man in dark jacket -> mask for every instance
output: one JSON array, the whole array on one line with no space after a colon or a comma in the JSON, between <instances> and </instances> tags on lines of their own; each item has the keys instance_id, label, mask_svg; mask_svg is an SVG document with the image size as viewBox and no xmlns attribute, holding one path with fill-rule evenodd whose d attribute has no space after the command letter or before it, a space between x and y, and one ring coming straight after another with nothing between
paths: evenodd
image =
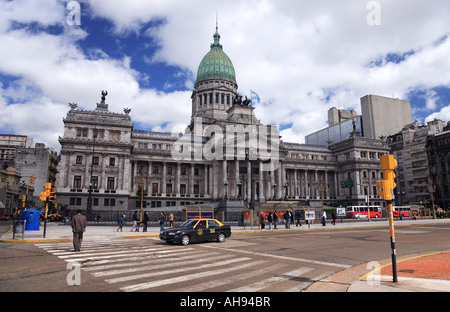
<instances>
[{"instance_id":1,"label":"man in dark jacket","mask_svg":"<svg viewBox=\"0 0 450 312\"><path fill-rule=\"evenodd\" d=\"M148 223L150 219L149 220L148 212L145 212L143 218L143 232L147 232Z\"/></svg>"},{"instance_id":2,"label":"man in dark jacket","mask_svg":"<svg viewBox=\"0 0 450 312\"><path fill-rule=\"evenodd\" d=\"M72 216L72 223L71 223L73 234L73 239L74 251L80 251L83 237L83 234L86 228L86 218L85 216L81 214L81 209L78 209L76 215Z\"/></svg>"}]
</instances>

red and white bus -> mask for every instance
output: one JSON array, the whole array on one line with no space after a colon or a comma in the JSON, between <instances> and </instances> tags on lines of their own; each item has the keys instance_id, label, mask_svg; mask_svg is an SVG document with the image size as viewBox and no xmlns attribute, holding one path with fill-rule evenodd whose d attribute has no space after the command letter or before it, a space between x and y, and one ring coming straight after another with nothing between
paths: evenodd
<instances>
[{"instance_id":1,"label":"red and white bus","mask_svg":"<svg viewBox=\"0 0 450 312\"><path fill-rule=\"evenodd\" d=\"M346 210L346 214L347 218L367 218L368 214L368 207L366 206L347 206ZM381 206L369 206L370 214L370 218L378 218L382 216Z\"/></svg>"},{"instance_id":2,"label":"red and white bus","mask_svg":"<svg viewBox=\"0 0 450 312\"><path fill-rule=\"evenodd\" d=\"M393 206L393 216L395 217L399 217L400 212L403 216L404 217L408 217L410 216L410 212L411 210L410 206Z\"/></svg>"}]
</instances>

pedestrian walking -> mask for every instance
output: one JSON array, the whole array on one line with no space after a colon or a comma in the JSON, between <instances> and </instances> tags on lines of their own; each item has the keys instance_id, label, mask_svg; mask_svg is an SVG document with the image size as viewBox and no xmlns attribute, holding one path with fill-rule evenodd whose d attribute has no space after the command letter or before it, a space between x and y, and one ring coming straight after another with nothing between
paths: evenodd
<instances>
[{"instance_id":1,"label":"pedestrian walking","mask_svg":"<svg viewBox=\"0 0 450 312\"><path fill-rule=\"evenodd\" d=\"M163 231L164 230L165 216L163 212L162 213L161 211L159 220L160 226L160 231Z\"/></svg>"},{"instance_id":2,"label":"pedestrian walking","mask_svg":"<svg viewBox=\"0 0 450 312\"><path fill-rule=\"evenodd\" d=\"M273 217L272 216L272 212L269 212L268 216L267 217L267 221L269 225L269 230L273 229L272 228Z\"/></svg>"},{"instance_id":3,"label":"pedestrian walking","mask_svg":"<svg viewBox=\"0 0 450 312\"><path fill-rule=\"evenodd\" d=\"M331 213L332 223L330 224L336 225L335 221L336 223L336 212L333 210Z\"/></svg>"},{"instance_id":4,"label":"pedestrian walking","mask_svg":"<svg viewBox=\"0 0 450 312\"><path fill-rule=\"evenodd\" d=\"M324 209L322 216L321 215L322 221L322 226L326 226L326 213Z\"/></svg>"},{"instance_id":5,"label":"pedestrian walking","mask_svg":"<svg viewBox=\"0 0 450 312\"><path fill-rule=\"evenodd\" d=\"M297 210L295 214L296 223L296 227L301 226L301 217L300 210Z\"/></svg>"},{"instance_id":6,"label":"pedestrian walking","mask_svg":"<svg viewBox=\"0 0 450 312\"><path fill-rule=\"evenodd\" d=\"M275 209L273 216L274 225L274 229L277 229L278 220L279 218L276 210Z\"/></svg>"},{"instance_id":7,"label":"pedestrian walking","mask_svg":"<svg viewBox=\"0 0 450 312\"><path fill-rule=\"evenodd\" d=\"M133 225L130 231L132 232L134 231L139 232L139 227L138 220L137 211L135 211L132 217Z\"/></svg>"},{"instance_id":8,"label":"pedestrian walking","mask_svg":"<svg viewBox=\"0 0 450 312\"><path fill-rule=\"evenodd\" d=\"M284 215L285 223L285 227L286 229L290 229L290 215L289 210L286 210L285 214Z\"/></svg>"},{"instance_id":9,"label":"pedestrian walking","mask_svg":"<svg viewBox=\"0 0 450 312\"><path fill-rule=\"evenodd\" d=\"M173 213L170 213L169 218L169 226L172 228L173 227L174 219Z\"/></svg>"},{"instance_id":10,"label":"pedestrian walking","mask_svg":"<svg viewBox=\"0 0 450 312\"><path fill-rule=\"evenodd\" d=\"M143 232L147 232L147 230L149 219L148 213L147 210L144 214L143 219Z\"/></svg>"},{"instance_id":11,"label":"pedestrian walking","mask_svg":"<svg viewBox=\"0 0 450 312\"><path fill-rule=\"evenodd\" d=\"M121 233L123 230L123 226L125 223L125 215L121 215L118 220L118 227L117 232L119 232L119 229Z\"/></svg>"},{"instance_id":12,"label":"pedestrian walking","mask_svg":"<svg viewBox=\"0 0 450 312\"><path fill-rule=\"evenodd\" d=\"M263 213L261 211L259 220L261 229L264 230L265 228L265 218Z\"/></svg>"},{"instance_id":13,"label":"pedestrian walking","mask_svg":"<svg viewBox=\"0 0 450 312\"><path fill-rule=\"evenodd\" d=\"M72 217L71 226L72 226L73 236L73 241L74 251L80 251L83 237L83 233L85 232L86 226L86 218L85 216L81 214L81 209L77 209L77 214Z\"/></svg>"}]
</instances>

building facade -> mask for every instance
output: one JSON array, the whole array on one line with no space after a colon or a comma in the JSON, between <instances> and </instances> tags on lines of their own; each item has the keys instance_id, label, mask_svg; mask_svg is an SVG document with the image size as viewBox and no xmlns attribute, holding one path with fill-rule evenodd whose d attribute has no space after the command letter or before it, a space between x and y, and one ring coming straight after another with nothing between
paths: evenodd
<instances>
[{"instance_id":1,"label":"building facade","mask_svg":"<svg viewBox=\"0 0 450 312\"><path fill-rule=\"evenodd\" d=\"M389 152L388 147L383 141L361 137L356 129L349 129L346 139L339 143L324 146L283 142L275 125L264 125L258 119L249 100L239 95L234 66L220 43L220 35L216 29L210 49L199 66L196 83L192 95L192 109L191 122L184 133L174 136L170 133L134 129L128 108L122 113L109 112L105 94L95 110L81 110L73 103L64 121L64 136L59 139L61 146L61 157L58 169L57 196L60 203L68 205L70 209L85 209L90 196L93 211L119 211L134 210L140 206L140 195L144 197L143 208L168 208L179 209L188 205L208 204L221 209L248 209L254 203L276 200L297 200L302 204L320 207L322 199L327 206L363 204L368 196L371 204L380 204L375 181L380 178L379 157ZM344 187L345 181L352 181L351 186Z\"/></svg>"},{"instance_id":2,"label":"building facade","mask_svg":"<svg viewBox=\"0 0 450 312\"><path fill-rule=\"evenodd\" d=\"M45 183L50 183L54 186L56 185L56 181L58 157L57 153L53 150L45 147L44 143L36 143L35 147L25 148L17 148L15 154L14 166L21 175L21 184L25 186L22 195L26 195L26 185L28 184L28 190L27 207L41 208L45 207L45 203L40 200L40 192L43 192ZM28 183L31 177L34 176L34 183Z\"/></svg>"},{"instance_id":3,"label":"building facade","mask_svg":"<svg viewBox=\"0 0 450 312\"><path fill-rule=\"evenodd\" d=\"M443 132L429 135L427 139L426 147L429 165L430 175L430 181L431 186L434 191L435 203L445 209L449 209L450 197L450 124L449 122L445 128L444 126Z\"/></svg>"},{"instance_id":4,"label":"building facade","mask_svg":"<svg viewBox=\"0 0 450 312\"><path fill-rule=\"evenodd\" d=\"M412 118L411 105L409 101L391 98L375 95L366 95L360 99L362 115L362 121L364 129L364 136L372 139L376 139L397 133L399 130L400 132L405 125L412 123Z\"/></svg>"},{"instance_id":5,"label":"building facade","mask_svg":"<svg viewBox=\"0 0 450 312\"><path fill-rule=\"evenodd\" d=\"M435 120L421 126L417 121L406 125L401 131L393 135L387 137L387 142L393 155L394 155L398 163L396 171L396 180L397 188L395 189L397 200L397 204L420 204L431 205L431 196L428 187L430 175L429 164L431 160L428 156L427 151L427 137L442 133L445 124L442 120Z\"/></svg>"},{"instance_id":6,"label":"building facade","mask_svg":"<svg viewBox=\"0 0 450 312\"><path fill-rule=\"evenodd\" d=\"M0 167L5 170L9 166L13 166L15 157L16 149L19 148L32 148L34 144L31 139L24 135L4 134L0 134Z\"/></svg>"}]
</instances>

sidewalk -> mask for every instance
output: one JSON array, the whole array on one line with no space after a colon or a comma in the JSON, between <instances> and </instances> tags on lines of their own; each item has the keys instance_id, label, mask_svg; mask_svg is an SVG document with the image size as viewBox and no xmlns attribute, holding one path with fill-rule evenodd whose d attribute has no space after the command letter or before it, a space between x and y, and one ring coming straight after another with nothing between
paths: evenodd
<instances>
[{"instance_id":1,"label":"sidewalk","mask_svg":"<svg viewBox=\"0 0 450 312\"><path fill-rule=\"evenodd\" d=\"M440 291L450 292L450 251L442 253L397 259L398 283L393 283L390 259L381 262L381 267L367 274L367 263L339 272L322 280L311 287L311 291L337 291L360 292L403 292L408 291L417 292ZM388 221L341 222L337 220L334 226L329 221L325 227L318 223L307 226L303 222L301 228L291 224L291 229L285 229L284 224L279 225L277 230L260 230L258 225L246 226L231 225L232 234L231 239L234 235L254 233L285 232L314 231L325 231L361 228L384 228L389 231ZM26 231L22 240L22 234L18 233L13 241L13 232L3 233L0 239L0 243L40 243L67 242L72 240L72 231L71 226L53 222L47 224L46 238L43 238L43 224L38 231ZM90 240L97 241L117 238L130 239L144 237L159 237L159 226L153 225L147 228L147 232L131 232L131 224L124 225L123 232L117 232L117 224L103 222L99 224L93 222L88 224L84 237L85 242ZM450 219L421 219L417 220L405 220L401 221L395 220L394 225L396 229L413 225L450 224ZM339 284L340 288L329 289ZM344 277L352 279L343 282Z\"/></svg>"}]
</instances>

